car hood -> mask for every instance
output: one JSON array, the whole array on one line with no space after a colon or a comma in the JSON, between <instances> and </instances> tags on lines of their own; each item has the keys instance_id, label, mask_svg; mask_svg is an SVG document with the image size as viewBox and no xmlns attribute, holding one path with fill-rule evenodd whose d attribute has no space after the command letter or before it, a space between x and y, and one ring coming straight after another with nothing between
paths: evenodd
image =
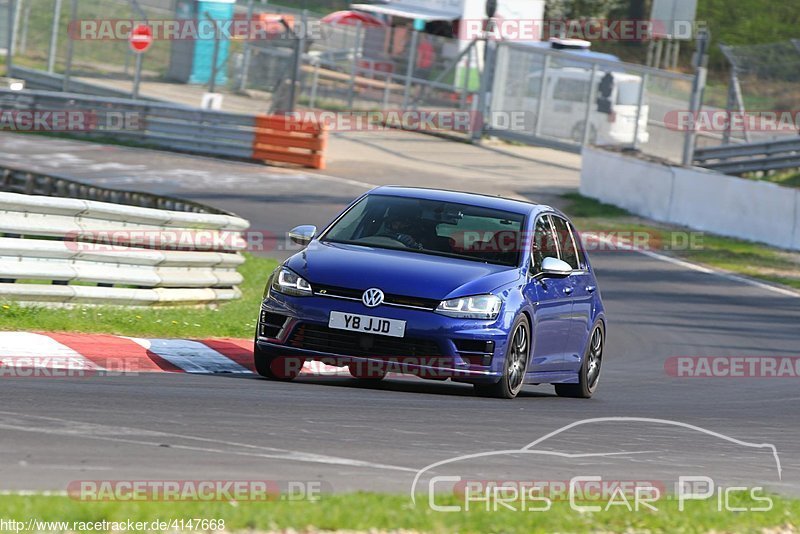
<instances>
[{"instance_id":1,"label":"car hood","mask_svg":"<svg viewBox=\"0 0 800 534\"><path fill-rule=\"evenodd\" d=\"M361 246L313 241L305 250L289 259L286 265L312 284L362 290L376 287L388 294L443 300L452 298L486 293L519 279L521 275L519 268L403 251L399 251Z\"/></svg>"}]
</instances>

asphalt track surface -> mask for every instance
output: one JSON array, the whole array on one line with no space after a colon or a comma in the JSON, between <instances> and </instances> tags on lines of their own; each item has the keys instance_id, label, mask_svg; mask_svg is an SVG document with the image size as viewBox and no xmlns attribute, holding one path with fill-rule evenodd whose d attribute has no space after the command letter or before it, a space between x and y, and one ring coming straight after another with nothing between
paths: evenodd
<instances>
[{"instance_id":1,"label":"asphalt track surface","mask_svg":"<svg viewBox=\"0 0 800 534\"><path fill-rule=\"evenodd\" d=\"M426 473L487 479L566 480L575 476L600 475L609 480L645 480L671 482L681 475L709 476L719 484L763 485L781 493L800 495L800 429L798 379L689 379L668 376L664 362L672 356L800 356L800 299L633 252L594 252L593 256L610 323L601 386L594 400L557 399L549 386L528 386L515 401L475 398L469 386L402 378L371 386L346 378L307 377L289 385L248 377L165 374L85 379L3 380L0 409L0 490L63 490L74 480L164 479L323 480L331 491L370 490L408 492L418 469L462 455L503 450L503 454L439 466ZM36 140L0 135L1 160L53 170L48 164L60 159L59 173L85 176L88 181L186 196L237 212L253 221L254 227L282 231L302 222L322 224L365 188L364 182L233 163L118 148L100 148L59 140ZM582 424L538 443L531 454L511 453L569 424L590 418L635 418ZM536 187L508 180L501 189L524 196L536 191ZM782 471L780 478L772 450L746 444L774 444ZM532 174L549 171L547 164L526 163ZM275 249L265 252L282 258L286 252ZM541 194L554 192L547 184Z\"/></svg>"}]
</instances>

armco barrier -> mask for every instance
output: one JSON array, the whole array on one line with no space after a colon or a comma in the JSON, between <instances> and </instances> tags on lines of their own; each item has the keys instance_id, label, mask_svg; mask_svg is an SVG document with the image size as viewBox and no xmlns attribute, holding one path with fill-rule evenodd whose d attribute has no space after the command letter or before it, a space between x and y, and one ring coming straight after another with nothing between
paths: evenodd
<instances>
[{"instance_id":1,"label":"armco barrier","mask_svg":"<svg viewBox=\"0 0 800 534\"><path fill-rule=\"evenodd\" d=\"M671 223L726 236L764 243L786 249L800 250L800 191L769 183L728 176L704 169L676 167L647 161L620 153L587 147L583 151L583 158L580 190L583 195L625 208L633 213L662 222Z\"/></svg>"},{"instance_id":2,"label":"armco barrier","mask_svg":"<svg viewBox=\"0 0 800 534\"><path fill-rule=\"evenodd\" d=\"M8 192L98 201L131 206L187 212L231 215L230 213L188 200L142 192L112 189L77 181L70 178L53 174L43 174L19 168L0 166L0 192Z\"/></svg>"},{"instance_id":3,"label":"armco barrier","mask_svg":"<svg viewBox=\"0 0 800 534\"><path fill-rule=\"evenodd\" d=\"M282 116L258 115L256 119L256 131L253 143L253 158L295 164L318 169L325 169L324 151L327 145L327 133L320 124L288 120Z\"/></svg>"},{"instance_id":4,"label":"armco barrier","mask_svg":"<svg viewBox=\"0 0 800 534\"><path fill-rule=\"evenodd\" d=\"M245 220L229 215L160 210L77 199L40 196L0 192L0 276L0 301L69 304L74 303L143 306L203 305L224 302L240 297L239 285L243 279L236 269L244 260L240 252L245 246L241 234L250 224Z\"/></svg>"},{"instance_id":5,"label":"armco barrier","mask_svg":"<svg viewBox=\"0 0 800 534\"><path fill-rule=\"evenodd\" d=\"M316 168L324 167L325 132L318 126L288 125L284 116L262 116L228 113L167 103L94 96L62 92L0 89L0 104L5 109L20 111L69 111L82 113L84 127L58 132L64 134L90 138L95 137L112 138L149 147L214 156L270 162L288 163Z\"/></svg>"}]
</instances>

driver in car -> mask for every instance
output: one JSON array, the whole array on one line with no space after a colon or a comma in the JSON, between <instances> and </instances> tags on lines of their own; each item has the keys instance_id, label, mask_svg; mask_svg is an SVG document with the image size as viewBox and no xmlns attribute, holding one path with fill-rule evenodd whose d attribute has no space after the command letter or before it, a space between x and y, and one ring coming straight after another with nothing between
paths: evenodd
<instances>
[{"instance_id":1,"label":"driver in car","mask_svg":"<svg viewBox=\"0 0 800 534\"><path fill-rule=\"evenodd\" d=\"M419 249L424 248L414 235L415 226L414 222L419 220L417 213L404 210L398 207L392 207L387 214L383 230L377 235L390 238L399 242L408 248Z\"/></svg>"}]
</instances>

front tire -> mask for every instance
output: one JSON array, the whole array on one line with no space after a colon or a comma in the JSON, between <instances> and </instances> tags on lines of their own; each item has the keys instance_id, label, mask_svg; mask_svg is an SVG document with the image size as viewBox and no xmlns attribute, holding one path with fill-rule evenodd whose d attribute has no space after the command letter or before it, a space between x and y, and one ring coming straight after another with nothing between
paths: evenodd
<instances>
[{"instance_id":1,"label":"front tire","mask_svg":"<svg viewBox=\"0 0 800 534\"><path fill-rule=\"evenodd\" d=\"M299 376L306 360L302 357L281 355L271 350L266 350L259 348L258 344L254 342L254 367L259 375L271 380L288 382L293 380Z\"/></svg>"},{"instance_id":2,"label":"front tire","mask_svg":"<svg viewBox=\"0 0 800 534\"><path fill-rule=\"evenodd\" d=\"M513 327L506 354L503 370L503 376L497 383L488 385L480 384L475 384L474 388L477 395L505 399L512 399L516 397L523 387L530 356L530 327L526 317L522 315L516 319Z\"/></svg>"},{"instance_id":3,"label":"front tire","mask_svg":"<svg viewBox=\"0 0 800 534\"><path fill-rule=\"evenodd\" d=\"M579 383L575 384L555 384L555 391L559 397L590 399L596 391L598 386L605 342L605 334L602 324L597 324L592 331L579 373Z\"/></svg>"}]
</instances>

